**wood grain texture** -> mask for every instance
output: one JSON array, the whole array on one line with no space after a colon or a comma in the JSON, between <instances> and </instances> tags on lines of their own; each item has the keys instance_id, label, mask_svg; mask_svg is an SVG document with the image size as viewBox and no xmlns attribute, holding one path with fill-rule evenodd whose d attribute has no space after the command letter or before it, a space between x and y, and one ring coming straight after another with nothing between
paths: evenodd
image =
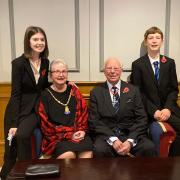
<instances>
[{"instance_id":1,"label":"wood grain texture","mask_svg":"<svg viewBox=\"0 0 180 180\"><path fill-rule=\"evenodd\" d=\"M123 157L121 158L104 158L82 159L76 159L56 160L50 159L46 160L26 161L17 162L7 178L7 180L25 179L25 172L28 166L32 164L48 164L52 163L59 164L60 170L60 177L53 177L49 178L44 177L43 180L49 179L54 180L91 180L154 180L179 180L180 157L172 158L145 158L139 157L135 158ZM34 178L37 179L39 178Z\"/></svg>"}]
</instances>

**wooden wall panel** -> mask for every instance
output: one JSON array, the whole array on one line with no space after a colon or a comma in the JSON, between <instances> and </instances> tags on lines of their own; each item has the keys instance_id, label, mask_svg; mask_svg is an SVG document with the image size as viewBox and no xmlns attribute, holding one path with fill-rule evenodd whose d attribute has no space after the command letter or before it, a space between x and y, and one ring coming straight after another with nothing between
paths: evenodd
<instances>
[{"instance_id":1,"label":"wooden wall panel","mask_svg":"<svg viewBox=\"0 0 180 180\"><path fill-rule=\"evenodd\" d=\"M4 124L4 115L5 109L9 99L10 98L11 86L9 83L0 83L0 164L1 166L3 162L4 144L4 132L3 128ZM89 94L90 90L91 90L97 85L101 83L102 82L76 82L76 83L87 102L88 104L89 102ZM178 104L180 107L180 95L179 93L178 100ZM179 91L180 89L180 82L179 84Z\"/></svg>"},{"instance_id":2,"label":"wooden wall panel","mask_svg":"<svg viewBox=\"0 0 180 180\"><path fill-rule=\"evenodd\" d=\"M11 88L10 84L0 84L0 165L1 165L3 161L4 147L4 127L3 129L4 125L4 115L5 109L9 99L10 95Z\"/></svg>"}]
</instances>

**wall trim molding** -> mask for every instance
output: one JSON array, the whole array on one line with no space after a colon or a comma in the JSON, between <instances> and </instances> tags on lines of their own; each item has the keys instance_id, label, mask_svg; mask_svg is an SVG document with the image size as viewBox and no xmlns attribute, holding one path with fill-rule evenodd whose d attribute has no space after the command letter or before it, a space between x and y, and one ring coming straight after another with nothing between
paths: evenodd
<instances>
[{"instance_id":1,"label":"wall trim molding","mask_svg":"<svg viewBox=\"0 0 180 180\"><path fill-rule=\"evenodd\" d=\"M79 0L74 0L74 13L75 29L75 40L74 38L75 44L75 66L74 68L70 68L69 66L69 72L80 72L80 27L79 18L80 20L79 11ZM11 58L14 59L16 58L16 50L15 33L14 15L14 3L16 3L12 0L8 0L9 12L10 31L11 49Z\"/></svg>"},{"instance_id":2,"label":"wall trim molding","mask_svg":"<svg viewBox=\"0 0 180 180\"><path fill-rule=\"evenodd\" d=\"M171 0L166 0L166 12L165 17L166 15L165 22L165 35L164 50L164 54L167 56L169 56L169 47L170 33L170 21L171 7Z\"/></svg>"},{"instance_id":3,"label":"wall trim molding","mask_svg":"<svg viewBox=\"0 0 180 180\"><path fill-rule=\"evenodd\" d=\"M99 55L100 53L99 67L100 67L99 71L102 72L103 72L104 62L104 0L99 0L99 49L100 51Z\"/></svg>"},{"instance_id":4,"label":"wall trim molding","mask_svg":"<svg viewBox=\"0 0 180 180\"><path fill-rule=\"evenodd\" d=\"M104 0L99 0L99 38L101 39L99 39L100 59L99 65L100 67L100 72L103 72L104 60ZM171 0L166 0L166 4L165 17L165 30L164 37L165 35L164 50L164 55L168 56L169 54L169 50L170 28L170 21L171 5ZM127 68L122 70L125 72L131 72L131 69L129 68Z\"/></svg>"},{"instance_id":5,"label":"wall trim molding","mask_svg":"<svg viewBox=\"0 0 180 180\"><path fill-rule=\"evenodd\" d=\"M9 10L9 15L10 29L10 33L11 47L11 58L14 59L15 59L16 55L15 40L15 32L14 17L14 7L13 2L12 0L8 0Z\"/></svg>"},{"instance_id":6,"label":"wall trim molding","mask_svg":"<svg viewBox=\"0 0 180 180\"><path fill-rule=\"evenodd\" d=\"M79 18L80 20L79 13L79 0L74 0L75 14L75 51L76 55L75 53L76 58L75 63L76 61L76 67L74 68L69 68L69 72L80 72L80 27Z\"/></svg>"}]
</instances>

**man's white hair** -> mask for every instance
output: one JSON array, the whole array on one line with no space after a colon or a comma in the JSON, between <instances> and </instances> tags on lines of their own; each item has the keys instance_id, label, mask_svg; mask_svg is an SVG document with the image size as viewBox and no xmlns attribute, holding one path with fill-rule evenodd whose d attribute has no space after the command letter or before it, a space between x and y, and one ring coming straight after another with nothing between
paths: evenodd
<instances>
[{"instance_id":1,"label":"man's white hair","mask_svg":"<svg viewBox=\"0 0 180 180\"><path fill-rule=\"evenodd\" d=\"M121 69L123 66L121 62L118 58L114 57L109 57L104 63L104 69L105 69L108 62L113 59L114 60L118 62Z\"/></svg>"}]
</instances>

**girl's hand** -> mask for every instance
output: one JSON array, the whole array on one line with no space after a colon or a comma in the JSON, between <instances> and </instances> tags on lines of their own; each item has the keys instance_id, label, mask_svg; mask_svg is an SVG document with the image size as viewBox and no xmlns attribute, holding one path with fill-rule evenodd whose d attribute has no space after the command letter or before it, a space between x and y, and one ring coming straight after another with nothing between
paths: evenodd
<instances>
[{"instance_id":1,"label":"girl's hand","mask_svg":"<svg viewBox=\"0 0 180 180\"><path fill-rule=\"evenodd\" d=\"M16 134L17 128L10 128L9 130L8 137L10 135L14 137Z\"/></svg>"}]
</instances>

